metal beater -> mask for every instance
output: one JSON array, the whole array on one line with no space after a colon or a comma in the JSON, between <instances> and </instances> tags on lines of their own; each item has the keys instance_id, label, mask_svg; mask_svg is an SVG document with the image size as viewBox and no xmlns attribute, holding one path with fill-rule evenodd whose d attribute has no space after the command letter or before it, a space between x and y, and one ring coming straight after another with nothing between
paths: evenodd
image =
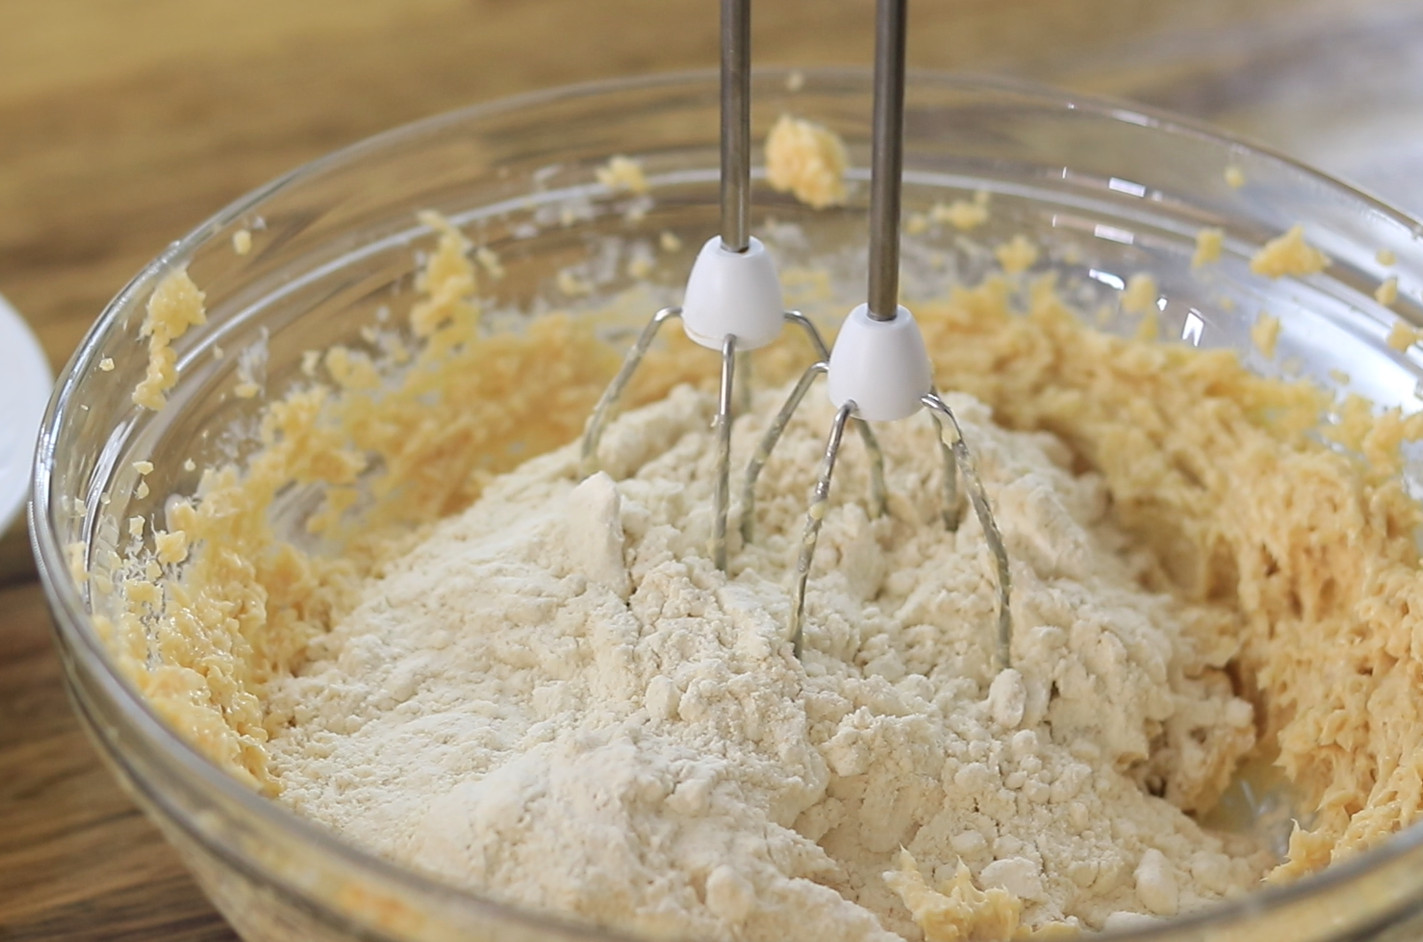
<instances>
[{"instance_id":1,"label":"metal beater","mask_svg":"<svg viewBox=\"0 0 1423 942\"><path fill-rule=\"evenodd\" d=\"M581 446L581 472L585 475L596 469L596 451L602 434L636 369L665 323L679 317L687 336L701 346L720 351L722 360L718 409L714 425L717 437L713 527L709 550L717 568L725 570L727 561L726 537L729 502L730 444L737 358L776 340L787 321L804 330L821 363L831 356L814 325L801 312L784 310L780 281L773 261L761 241L749 235L750 151L750 0L721 0L721 232L704 243L689 275L682 306L660 309L646 325L594 409L586 425ZM873 510L882 514L886 504L882 454L870 428L860 422L861 435L871 456Z\"/></svg>"},{"instance_id":2,"label":"metal beater","mask_svg":"<svg viewBox=\"0 0 1423 942\"><path fill-rule=\"evenodd\" d=\"M868 297L847 316L830 355L807 368L763 438L746 472L742 523L744 540L752 537L755 481L792 415L817 376L825 373L831 402L837 407L807 514L798 557L789 629L797 658L802 653L806 585L846 424L853 418L860 428L870 421L891 421L907 418L927 406L936 429L945 468L943 520L951 532L962 516L957 476L962 473L965 488L995 561L998 592L997 661L1002 668L1010 664L1010 575L1007 554L974 461L956 417L934 389L932 369L922 335L911 313L898 303L899 252L907 0L877 0ZM945 421L953 430L952 442L945 442Z\"/></svg>"}]
</instances>

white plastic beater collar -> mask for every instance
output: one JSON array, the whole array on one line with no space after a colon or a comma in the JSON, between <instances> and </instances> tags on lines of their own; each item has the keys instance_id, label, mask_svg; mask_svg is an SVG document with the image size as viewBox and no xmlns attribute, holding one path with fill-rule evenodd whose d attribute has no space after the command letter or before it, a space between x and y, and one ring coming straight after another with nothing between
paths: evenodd
<instances>
[{"instance_id":1,"label":"white plastic beater collar","mask_svg":"<svg viewBox=\"0 0 1423 942\"><path fill-rule=\"evenodd\" d=\"M777 338L784 323L784 311L780 281L772 258L758 238L750 237L746 251L740 253L727 250L719 236L712 236L700 250L688 278L682 310L682 322L688 338L705 347L720 351L728 336L735 336L735 349L739 352L765 347Z\"/></svg>"},{"instance_id":2,"label":"white plastic beater collar","mask_svg":"<svg viewBox=\"0 0 1423 942\"><path fill-rule=\"evenodd\" d=\"M847 317L834 344L828 364L827 391L837 410L853 400L857 416L868 421L892 421L910 417L922 407L921 399L933 389L932 368L922 334L909 310L899 305L893 320L878 321L870 317L867 304L859 304Z\"/></svg>"}]
</instances>

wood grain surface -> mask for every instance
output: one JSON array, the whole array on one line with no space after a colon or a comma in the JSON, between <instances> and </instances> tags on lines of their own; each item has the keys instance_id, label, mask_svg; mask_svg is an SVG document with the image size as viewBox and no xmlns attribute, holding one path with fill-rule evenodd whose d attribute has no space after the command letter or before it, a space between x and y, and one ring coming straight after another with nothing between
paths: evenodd
<instances>
[{"instance_id":1,"label":"wood grain surface","mask_svg":"<svg viewBox=\"0 0 1423 942\"><path fill-rule=\"evenodd\" d=\"M453 107L533 88L612 76L714 66L716 4L708 0L351 0L338 3L188 0L0 0L0 290L23 312L58 369L106 302L145 261L216 209L278 173L371 133ZM911 66L1010 75L1167 106L1212 121L1325 167L1414 212L1423 211L1423 183L1411 169L1423 160L1423 5L1403 0L922 0L911 10ZM16 525L0 539L0 940L230 940L236 938L203 898L176 858L101 766L69 710L24 532ZM761 0L755 5L754 61L782 65L867 63L871 41L869 0Z\"/></svg>"}]
</instances>

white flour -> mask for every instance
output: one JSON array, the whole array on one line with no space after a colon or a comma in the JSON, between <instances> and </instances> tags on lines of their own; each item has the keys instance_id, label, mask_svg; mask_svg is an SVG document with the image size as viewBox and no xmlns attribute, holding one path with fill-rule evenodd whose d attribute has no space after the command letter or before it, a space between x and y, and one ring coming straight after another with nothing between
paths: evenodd
<instances>
[{"instance_id":1,"label":"white flour","mask_svg":"<svg viewBox=\"0 0 1423 942\"><path fill-rule=\"evenodd\" d=\"M536 459L490 486L483 499L367 584L360 606L311 647L303 673L274 687L272 763L290 805L380 852L503 899L646 935L761 940L967 939L1005 937L1018 925L1116 926L1134 913L1168 916L1250 886L1271 861L1247 839L1206 833L1181 810L1209 806L1254 735L1251 709L1218 668L1233 654L1228 616L1143 591L1135 577L1141 562L1106 518L1109 499L1095 475L1074 476L1068 451L1051 437L1001 431L974 400L950 397L978 457L1013 563L1014 669L991 676L995 585L973 513L953 535L937 523L940 465L927 418L882 427L892 498L889 518L866 517L867 480L856 437L848 435L809 588L804 663L783 639L790 596L786 584L830 410L813 393L765 471L758 493L757 543L731 547L731 573L718 574L704 552L710 528L710 397L683 388L609 428L602 473L575 486L576 446ZM740 469L779 393L736 426Z\"/></svg>"}]
</instances>

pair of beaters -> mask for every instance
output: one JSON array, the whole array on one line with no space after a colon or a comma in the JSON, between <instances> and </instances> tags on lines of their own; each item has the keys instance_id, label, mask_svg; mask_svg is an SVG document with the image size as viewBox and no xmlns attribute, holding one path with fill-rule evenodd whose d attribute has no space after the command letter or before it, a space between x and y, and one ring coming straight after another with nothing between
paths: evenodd
<instances>
[{"instance_id":1,"label":"pair of beaters","mask_svg":"<svg viewBox=\"0 0 1423 942\"><path fill-rule=\"evenodd\" d=\"M726 569L733 389L737 356L774 343L787 323L804 330L817 354L764 434L745 475L741 522L743 542L753 539L755 481L796 408L821 373L836 411L810 502L798 555L788 631L797 658L803 651L806 586L845 428L853 421L870 455L872 512L884 513L886 500L882 455L869 423L903 420L926 408L936 427L944 466L943 522L950 531L959 525L962 507L960 480L980 524L995 564L998 595L997 661L1006 668L1011 655L1010 580L1007 555L971 453L956 419L935 389L930 358L913 315L898 303L899 247L905 72L906 0L877 0L869 246L868 299L849 313L829 350L812 323L799 312L785 310L776 266L762 243L749 235L750 115L749 0L723 0L721 16L721 233L704 244L688 278L682 306L659 310L645 327L589 418L582 442L583 472L593 471L600 435L637 367L663 324L678 318L690 340L721 353L722 369L715 428L717 445L711 556L719 568Z\"/></svg>"}]
</instances>

